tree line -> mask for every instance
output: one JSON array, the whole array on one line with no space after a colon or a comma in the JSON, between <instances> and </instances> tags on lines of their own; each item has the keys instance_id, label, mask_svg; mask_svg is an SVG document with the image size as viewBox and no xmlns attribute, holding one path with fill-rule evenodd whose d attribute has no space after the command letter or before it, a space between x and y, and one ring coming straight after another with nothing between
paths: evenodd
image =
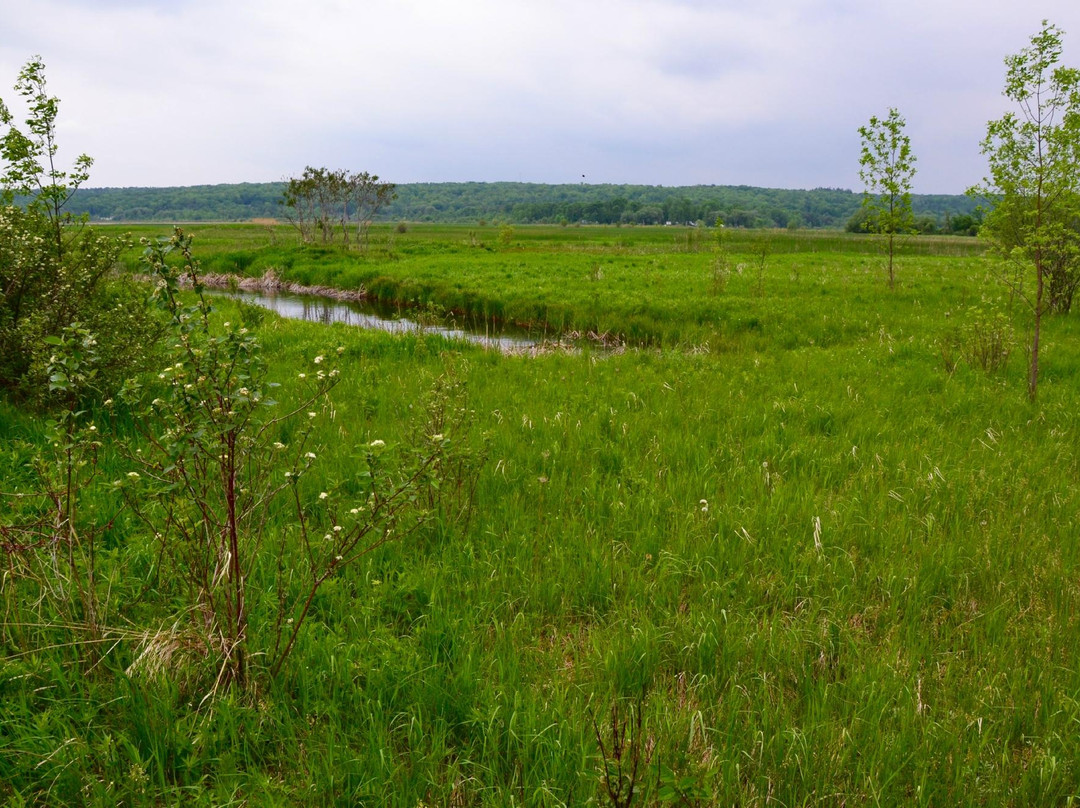
<instances>
[{"instance_id":1,"label":"tree line","mask_svg":"<svg viewBox=\"0 0 1080 808\"><path fill-rule=\"evenodd\" d=\"M765 227L846 228L859 213L860 195L850 190L825 188L809 190L772 189L743 186L557 185L535 183L413 183L396 185L396 198L382 206L373 221L402 221L475 224L481 220L514 224L651 224L703 222L712 226L719 216L727 227ZM157 188L79 188L68 204L71 212L88 215L93 221L244 221L256 218L285 218L286 210L282 203L289 182ZM977 203L964 195L912 195L912 201L921 233L950 232L973 234Z\"/></svg>"}]
</instances>

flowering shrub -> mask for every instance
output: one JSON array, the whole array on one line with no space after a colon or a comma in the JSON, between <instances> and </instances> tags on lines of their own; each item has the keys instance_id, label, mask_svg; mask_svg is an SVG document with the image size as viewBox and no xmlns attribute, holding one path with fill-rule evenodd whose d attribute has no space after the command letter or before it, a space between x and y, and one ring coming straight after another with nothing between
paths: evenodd
<instances>
[{"instance_id":1,"label":"flowering shrub","mask_svg":"<svg viewBox=\"0 0 1080 808\"><path fill-rule=\"evenodd\" d=\"M112 272L125 245L122 239L98 233L63 211L65 203L87 176L92 159L80 155L69 174L55 167L55 123L59 101L46 92L43 63L38 59L30 61L21 72L15 90L28 101L27 134L14 125L10 110L0 101L0 332L0 387L16 392L20 397L43 403L48 397L46 370L51 352L45 338L58 338L76 321L98 339L95 390L109 390L146 361L155 343L160 327L145 304L145 295Z\"/></svg>"},{"instance_id":2,"label":"flowering shrub","mask_svg":"<svg viewBox=\"0 0 1080 808\"><path fill-rule=\"evenodd\" d=\"M109 480L101 474L96 458L106 439L78 405L79 391L93 387L99 344L88 330L74 326L50 341L49 384L63 407L36 462L37 476L4 495L18 506L0 520L0 545L20 586L0 589L10 611L36 610L32 618L13 622L78 634L73 651L133 637L139 641L128 674L187 673L187 678L243 688L252 680L251 659L265 675L276 676L287 661L310 615L319 590L352 563L390 541L404 539L429 523L436 534L467 524L483 452L469 449L465 441L475 414L465 405L464 388L451 369L439 379L422 402L413 436L398 446L377 437L358 444L352 474L337 484L307 483L320 451L312 436L339 376L334 351L313 357L288 405L277 403L259 341L245 326L217 319L204 293L188 237L177 229L172 237L147 244L145 256L170 333L159 370L132 381L104 405L136 434L121 428L108 437L111 448L124 459ZM109 623L117 602L111 586L125 572L115 563L103 570L96 548L122 510L132 515L155 560L140 599L159 625L121 629ZM183 277L195 288L194 304L178 292ZM96 511L81 506L87 500L103 503Z\"/></svg>"},{"instance_id":3,"label":"flowering shrub","mask_svg":"<svg viewBox=\"0 0 1080 808\"><path fill-rule=\"evenodd\" d=\"M147 245L144 259L157 284L155 295L172 325L163 369L147 385L131 384L122 392L136 413L135 424L144 437L137 452L127 452L136 469L114 483L160 545L160 586L186 602L185 613L193 617L184 644L215 664L217 680L243 686L248 682L249 647L253 633L260 639L259 655L271 675L278 674L295 644L319 589L343 568L390 540L406 537L431 518L468 519L478 462L453 439L467 433L472 413L460 404L460 387L439 384L429 398L421 435L410 449L396 454L379 438L364 445L358 471L346 494L335 491L308 492L302 481L318 458L311 444L313 428L340 373L329 354L315 355L310 371L300 374L301 397L286 408L274 401L260 345L248 328L228 322L215 328L189 240L178 228L172 237ZM197 293L194 305L184 305L177 293L182 276ZM252 592L274 592L271 605L251 603ZM143 659L162 656L152 640L143 650ZM250 626L251 615L269 616L271 625ZM253 590L248 582L257 575L274 577ZM167 259L178 251L181 267ZM288 432L288 445L278 438Z\"/></svg>"}]
</instances>

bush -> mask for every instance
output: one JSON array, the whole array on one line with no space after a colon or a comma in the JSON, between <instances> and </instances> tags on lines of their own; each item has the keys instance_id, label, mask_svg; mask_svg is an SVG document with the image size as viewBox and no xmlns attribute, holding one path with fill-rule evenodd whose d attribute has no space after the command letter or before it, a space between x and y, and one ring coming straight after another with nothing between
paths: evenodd
<instances>
[{"instance_id":1,"label":"bush","mask_svg":"<svg viewBox=\"0 0 1080 808\"><path fill-rule=\"evenodd\" d=\"M59 338L76 323L96 338L97 363L94 384L79 392L85 394L115 389L123 378L145 362L162 327L145 303L145 295L114 272L125 244L121 238L103 236L64 211L65 204L87 176L92 160L84 155L77 158L70 173L55 168L55 123L59 101L47 94L42 61L34 58L22 69L15 87L30 106L25 127L30 136L15 126L9 109L0 100L0 158L5 164L0 183L0 385L22 398L44 402L47 397L47 369L51 354L48 341Z\"/></svg>"},{"instance_id":2,"label":"bush","mask_svg":"<svg viewBox=\"0 0 1080 808\"><path fill-rule=\"evenodd\" d=\"M277 392L256 336L239 323L218 323L204 294L188 238L179 232L147 247L146 258L171 334L160 371L126 384L117 404L106 402L123 427L103 437L88 410L75 410L77 394L93 378L98 355L95 338L75 326L49 342L55 354L48 368L61 408L47 429L45 444L26 465L30 470L3 499L14 506L0 517L0 551L8 566L7 584L0 589L1 630L26 629L18 644L25 649L68 647L78 664L98 664L100 648L128 646L126 675L152 679L163 675L211 694L223 685L244 689L281 672L316 606L321 587L332 588L341 571L385 544L425 532L441 535L468 523L484 451L468 448L474 416L455 368L448 368L421 401L411 438L398 447L376 440L355 447L354 473L334 484L308 482L318 454L312 431L338 376L333 352L313 357L295 399L281 407L271 396ZM124 567L104 548L117 546L121 511L154 561L144 590L135 596L124 582ZM177 291L185 275L195 290L195 305L184 305ZM113 474L106 476L97 462L107 443ZM135 613L155 615L147 624L134 625Z\"/></svg>"},{"instance_id":3,"label":"bush","mask_svg":"<svg viewBox=\"0 0 1080 808\"><path fill-rule=\"evenodd\" d=\"M1015 332L1007 317L1000 312L986 312L979 308L974 308L969 313L960 327L947 333L940 338L938 345L943 367L951 375L962 361L974 369L980 369L988 373L1004 372L1015 343Z\"/></svg>"},{"instance_id":4,"label":"bush","mask_svg":"<svg viewBox=\"0 0 1080 808\"><path fill-rule=\"evenodd\" d=\"M48 343L76 323L96 337L98 358L94 385L80 392L109 396L134 369L145 365L163 325L146 304L146 293L131 280L117 276L113 270L123 245L119 239L106 237L86 228L73 237L65 233L66 244L59 255L50 247L48 220L37 211L7 206L0 208L0 287L7 293L0 297L0 385L19 398L44 404L48 397L48 365L52 351Z\"/></svg>"}]
</instances>

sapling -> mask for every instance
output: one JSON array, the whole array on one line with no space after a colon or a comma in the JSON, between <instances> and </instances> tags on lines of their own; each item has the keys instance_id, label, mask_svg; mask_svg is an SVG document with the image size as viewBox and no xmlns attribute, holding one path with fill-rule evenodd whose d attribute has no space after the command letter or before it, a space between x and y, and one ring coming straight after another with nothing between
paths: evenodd
<instances>
[{"instance_id":1,"label":"sapling","mask_svg":"<svg viewBox=\"0 0 1080 808\"><path fill-rule=\"evenodd\" d=\"M888 283L891 289L895 283L894 257L896 236L913 231L913 216L911 202L911 186L915 171L916 158L911 148L910 139L905 133L905 120L895 108L891 108L886 118L871 117L867 125L858 129L862 142L860 161L860 178L865 185L862 207L867 225L884 238L886 244Z\"/></svg>"},{"instance_id":2,"label":"sapling","mask_svg":"<svg viewBox=\"0 0 1080 808\"><path fill-rule=\"evenodd\" d=\"M144 259L157 284L156 295L172 322L173 342L156 385L130 385L127 392L143 442L129 457L136 470L119 481L129 505L156 539L163 568L158 579L176 586L199 647L218 664L216 682L247 687L253 636L263 642L255 649L271 677L280 673L306 622L319 589L348 566L387 542L411 535L436 511L457 522L467 519L477 466L457 443L472 418L456 396L438 398L428 412L423 434L401 458L377 438L362 447L348 495L332 490L313 493L302 483L318 458L312 440L314 426L339 375L333 351L313 357L310 371L301 374L301 399L286 409L270 397L275 389L256 337L240 324L216 325L190 248L191 238L178 229L172 237L147 244ZM257 609L252 591L273 593L273 608ZM181 277L194 289L196 303L185 306L180 293ZM273 585L251 588L254 575L273 569ZM251 625L252 615L270 612L272 625ZM291 434L287 444L280 439L286 430ZM179 253L180 268L170 257Z\"/></svg>"},{"instance_id":3,"label":"sapling","mask_svg":"<svg viewBox=\"0 0 1080 808\"><path fill-rule=\"evenodd\" d=\"M1005 281L1032 310L1032 337L1029 355L1028 396L1034 402L1038 387L1042 315L1054 310L1068 311L1080 277L1080 232L1075 224L1080 213L1080 70L1061 66L1063 31L1045 20L1040 31L1031 38L1029 46L1006 58L1005 95L1020 111L989 122L982 149L989 161L989 176L968 192L994 201L980 234L989 239L995 253L1005 261ZM1024 279L1033 277L1033 289L1025 288Z\"/></svg>"}]
</instances>

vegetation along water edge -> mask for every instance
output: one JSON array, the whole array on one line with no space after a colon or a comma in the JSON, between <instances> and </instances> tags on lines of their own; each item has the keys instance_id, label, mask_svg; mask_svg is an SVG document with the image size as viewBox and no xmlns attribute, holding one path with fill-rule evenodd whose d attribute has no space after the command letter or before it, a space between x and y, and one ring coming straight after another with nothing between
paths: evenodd
<instances>
[{"instance_id":1,"label":"vegetation along water edge","mask_svg":"<svg viewBox=\"0 0 1080 808\"><path fill-rule=\"evenodd\" d=\"M29 61L16 88L31 100L27 127L3 108L0 223L0 801L12 805L378 805L382 806L1071 805L1080 793L1080 543L1080 330L1068 290L1078 277L1074 151L1053 152L1041 175L1056 207L1022 195L1033 161L1008 162L1035 141L1017 118L990 123L985 149L993 156L987 190L1007 201L983 217L980 237L911 234L906 211L888 235L788 227L376 222L348 243L305 243L286 223L91 226L68 210L91 167L84 157L63 172L49 157L57 112L39 59ZM557 342L572 334L608 335L605 344L507 354L429 333L394 334L285 318L207 288L268 282L364 298L492 331L510 323ZM1061 33L1047 24L1010 66L1053 61ZM1080 117L1070 110L1050 139L1058 146L1080 143ZM1054 78L1075 90L1075 72Z\"/></svg>"}]
</instances>

